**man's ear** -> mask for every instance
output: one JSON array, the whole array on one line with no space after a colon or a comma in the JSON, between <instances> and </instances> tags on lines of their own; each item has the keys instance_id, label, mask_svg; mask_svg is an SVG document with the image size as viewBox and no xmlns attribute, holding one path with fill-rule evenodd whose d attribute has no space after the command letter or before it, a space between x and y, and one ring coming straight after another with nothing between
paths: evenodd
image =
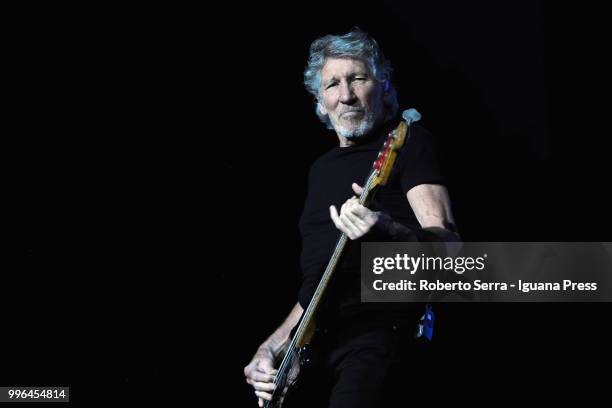
<instances>
[{"instance_id":1,"label":"man's ear","mask_svg":"<svg viewBox=\"0 0 612 408\"><path fill-rule=\"evenodd\" d=\"M317 102L318 110L321 114L322 115L326 115L329 113L320 101Z\"/></svg>"}]
</instances>

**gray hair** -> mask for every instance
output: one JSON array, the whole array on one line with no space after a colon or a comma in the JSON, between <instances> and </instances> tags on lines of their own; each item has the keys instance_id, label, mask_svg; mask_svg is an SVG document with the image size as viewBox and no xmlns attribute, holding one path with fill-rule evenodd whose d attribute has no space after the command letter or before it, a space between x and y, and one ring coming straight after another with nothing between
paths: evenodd
<instances>
[{"instance_id":1,"label":"gray hair","mask_svg":"<svg viewBox=\"0 0 612 408\"><path fill-rule=\"evenodd\" d=\"M393 117L397 114L399 107L396 90L391 82L392 67L389 61L385 59L376 40L363 31L355 29L343 35L327 35L314 40L310 47L310 53L304 75L304 86L319 101L320 93L321 71L328 57L343 58L353 58L363 60L367 65L378 82L388 82L388 88L384 98L384 104L387 110L387 115ZM324 115L319 111L318 106L314 106L316 113L320 120L327 125L327 129L333 129L328 115Z\"/></svg>"}]
</instances>

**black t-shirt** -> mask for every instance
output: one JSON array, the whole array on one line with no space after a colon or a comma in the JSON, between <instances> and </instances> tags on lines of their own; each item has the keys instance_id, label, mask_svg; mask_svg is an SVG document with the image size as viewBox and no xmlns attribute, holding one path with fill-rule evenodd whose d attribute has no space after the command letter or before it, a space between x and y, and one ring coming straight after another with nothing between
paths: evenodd
<instances>
[{"instance_id":1,"label":"black t-shirt","mask_svg":"<svg viewBox=\"0 0 612 408\"><path fill-rule=\"evenodd\" d=\"M335 147L318 158L311 167L308 180L308 193L299 225L303 247L300 261L303 275L303 282L298 294L299 303L306 308L318 284L340 235L329 214L329 206L333 204L339 211L345 201L355 195L350 185L354 182L362 186L389 132L399 124L398 119L386 123L368 139L348 147ZM443 180L436 156L435 144L430 133L421 126L415 124L410 127L408 137L394 167L387 185L380 189L368 207L375 211L384 211L395 220L409 227L420 227L406 197L407 191L421 183L442 184ZM334 318L377 310L383 307L388 310L411 310L411 316L416 308L407 304L360 303L360 242L369 240L367 234L359 240L350 241L345 255L333 279L333 286L326 296L327 301L323 313Z\"/></svg>"}]
</instances>

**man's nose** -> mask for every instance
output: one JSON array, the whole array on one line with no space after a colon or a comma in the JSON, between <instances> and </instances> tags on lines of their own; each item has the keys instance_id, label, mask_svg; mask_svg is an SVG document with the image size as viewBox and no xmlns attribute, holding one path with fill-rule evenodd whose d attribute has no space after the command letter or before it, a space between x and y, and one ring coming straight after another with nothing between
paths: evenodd
<instances>
[{"instance_id":1,"label":"man's nose","mask_svg":"<svg viewBox=\"0 0 612 408\"><path fill-rule=\"evenodd\" d=\"M340 86L340 95L339 99L341 103L345 104L349 104L349 105L354 103L356 99L356 96L350 84L346 83L341 83Z\"/></svg>"}]
</instances>

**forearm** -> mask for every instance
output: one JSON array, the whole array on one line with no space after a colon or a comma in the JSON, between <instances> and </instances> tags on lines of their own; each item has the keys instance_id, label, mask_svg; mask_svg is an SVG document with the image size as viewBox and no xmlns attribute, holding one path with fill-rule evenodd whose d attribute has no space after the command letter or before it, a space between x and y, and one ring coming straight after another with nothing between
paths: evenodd
<instances>
[{"instance_id":1,"label":"forearm","mask_svg":"<svg viewBox=\"0 0 612 408\"><path fill-rule=\"evenodd\" d=\"M443 223L444 227L435 226L420 228L410 228L394 220L387 213L379 213L378 220L376 224L376 228L387 236L391 241L405 241L409 242L428 241L450 241L452 242L461 240L456 230L455 226L451 223Z\"/></svg>"},{"instance_id":2,"label":"forearm","mask_svg":"<svg viewBox=\"0 0 612 408\"><path fill-rule=\"evenodd\" d=\"M271 349L275 355L285 346L289 339L291 331L299 321L303 313L303 309L298 301L285 320L264 342L261 347L265 347Z\"/></svg>"}]
</instances>

